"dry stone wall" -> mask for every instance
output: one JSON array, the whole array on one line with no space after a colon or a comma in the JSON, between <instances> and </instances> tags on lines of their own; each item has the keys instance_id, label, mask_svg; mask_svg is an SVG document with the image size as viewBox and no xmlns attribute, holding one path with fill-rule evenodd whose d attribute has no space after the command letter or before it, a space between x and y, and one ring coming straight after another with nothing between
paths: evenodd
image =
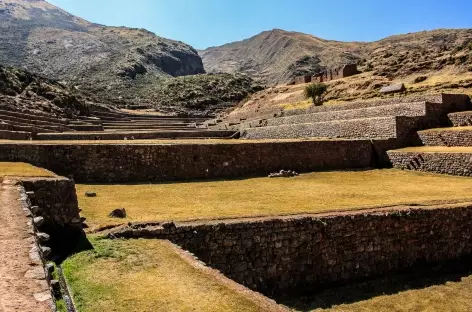
<instances>
[{"instance_id":1,"label":"dry stone wall","mask_svg":"<svg viewBox=\"0 0 472 312\"><path fill-rule=\"evenodd\" d=\"M450 122L452 125L457 127L462 126L472 126L472 111L467 111L463 112L453 113L448 115Z\"/></svg>"},{"instance_id":2,"label":"dry stone wall","mask_svg":"<svg viewBox=\"0 0 472 312\"><path fill-rule=\"evenodd\" d=\"M436 130L430 131L423 131L417 132L423 144L429 146L472 146L472 129L468 129L458 130L459 129L450 130L446 129L442 130Z\"/></svg>"},{"instance_id":3,"label":"dry stone wall","mask_svg":"<svg viewBox=\"0 0 472 312\"><path fill-rule=\"evenodd\" d=\"M395 168L437 173L464 176L472 176L472 153L441 152L436 153L430 152L413 152L403 151L388 151L387 153L391 163L392 163Z\"/></svg>"},{"instance_id":4,"label":"dry stone wall","mask_svg":"<svg viewBox=\"0 0 472 312\"><path fill-rule=\"evenodd\" d=\"M225 221L203 224L185 225L165 224L161 227L127 227L114 232L112 237L147 237L168 239L190 251L210 266L219 270L232 279L262 293L269 295L313 287L324 286L335 283L355 280L413 267L414 265L455 259L472 254L472 204L461 204L454 206L416 209L410 208L372 212L352 212L335 215L278 218L247 221Z\"/></svg>"},{"instance_id":5,"label":"dry stone wall","mask_svg":"<svg viewBox=\"0 0 472 312\"><path fill-rule=\"evenodd\" d=\"M77 181L92 182L137 182L234 177L253 175L265 175L282 169L300 172L355 168L364 168L372 166L372 145L370 141L362 140L354 141L327 140L323 141L296 141L214 144L95 144L82 145L62 144L0 144L0 161L24 161L45 168L62 175L71 176Z\"/></svg>"},{"instance_id":6,"label":"dry stone wall","mask_svg":"<svg viewBox=\"0 0 472 312\"><path fill-rule=\"evenodd\" d=\"M328 105L313 107L306 109L287 110L283 112L283 116L288 116L301 114L321 112L345 110L381 106L405 103L425 102L434 103L441 103L446 107L450 108L451 111L458 111L470 108L470 99L467 95L461 94L439 94L435 95L422 95L399 97L392 97L381 99L372 100L356 101L350 103L335 105Z\"/></svg>"},{"instance_id":7,"label":"dry stone wall","mask_svg":"<svg viewBox=\"0 0 472 312\"><path fill-rule=\"evenodd\" d=\"M352 119L348 120L335 120L326 122L295 124L290 124L270 127L263 127L246 129L241 131L241 137L249 139L277 139L300 138L318 137L331 138L370 139L378 138L381 139L396 138L397 121L397 117L380 117L378 118Z\"/></svg>"},{"instance_id":8,"label":"dry stone wall","mask_svg":"<svg viewBox=\"0 0 472 312\"><path fill-rule=\"evenodd\" d=\"M364 108L348 110L324 112L320 113L307 114L284 117L269 119L266 124L268 126L276 126L288 124L323 122L335 120L341 120L365 118L383 117L392 116L421 116L426 114L426 102L416 102L418 103L404 104L400 104L385 106Z\"/></svg>"},{"instance_id":9,"label":"dry stone wall","mask_svg":"<svg viewBox=\"0 0 472 312\"><path fill-rule=\"evenodd\" d=\"M228 131L220 130L222 131L212 130L208 131L204 130L184 131L165 131L161 130L149 131L138 131L140 132L129 130L130 131L113 132L91 133L42 133L35 136L35 140L111 140L152 139L175 138L228 138L235 134L235 131Z\"/></svg>"},{"instance_id":10,"label":"dry stone wall","mask_svg":"<svg viewBox=\"0 0 472 312\"><path fill-rule=\"evenodd\" d=\"M25 189L31 196L31 202L38 207L38 216L44 217L44 227L49 228L59 228L74 227L78 229L82 229L80 220L78 203L74 181L61 177L55 178L23 178L21 183Z\"/></svg>"}]
</instances>

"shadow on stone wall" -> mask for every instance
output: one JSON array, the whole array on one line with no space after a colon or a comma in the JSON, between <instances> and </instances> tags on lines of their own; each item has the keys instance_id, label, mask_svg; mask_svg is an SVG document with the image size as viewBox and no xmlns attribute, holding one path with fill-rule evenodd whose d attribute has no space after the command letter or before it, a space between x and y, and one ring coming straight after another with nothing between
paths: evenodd
<instances>
[{"instance_id":1,"label":"shadow on stone wall","mask_svg":"<svg viewBox=\"0 0 472 312\"><path fill-rule=\"evenodd\" d=\"M378 296L387 295L391 295L410 290L423 289L432 286L445 284L448 282L460 282L462 278L472 274L472 256L468 256L457 260L441 262L434 265L427 265L424 263L419 263L412 268L395 274L390 274L380 277L343 285L337 285L329 288L305 290L305 292L291 293L274 298L277 302L285 305L298 311L310 311L316 309L327 309L337 305L348 304L371 299ZM346 310L350 310L347 306Z\"/></svg>"}]
</instances>

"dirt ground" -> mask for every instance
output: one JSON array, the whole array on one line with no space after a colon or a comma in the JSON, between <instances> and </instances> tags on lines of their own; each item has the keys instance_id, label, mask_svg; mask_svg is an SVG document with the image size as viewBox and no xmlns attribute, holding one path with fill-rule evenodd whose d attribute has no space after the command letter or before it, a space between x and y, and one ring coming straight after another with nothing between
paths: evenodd
<instances>
[{"instance_id":1,"label":"dirt ground","mask_svg":"<svg viewBox=\"0 0 472 312\"><path fill-rule=\"evenodd\" d=\"M43 266L35 265L30 258L29 253L33 245L32 236L28 233L27 218L20 204L19 195L17 188L11 180L4 180L0 186L0 300L0 312L41 312L52 311L47 302L49 291L46 281L36 279L38 275L42 272L44 277Z\"/></svg>"}]
</instances>

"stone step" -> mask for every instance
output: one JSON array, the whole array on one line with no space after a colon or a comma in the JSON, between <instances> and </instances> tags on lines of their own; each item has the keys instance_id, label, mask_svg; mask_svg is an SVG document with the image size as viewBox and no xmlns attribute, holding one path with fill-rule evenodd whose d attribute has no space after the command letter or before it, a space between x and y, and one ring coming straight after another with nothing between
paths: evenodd
<instances>
[{"instance_id":1,"label":"stone step","mask_svg":"<svg viewBox=\"0 0 472 312\"><path fill-rule=\"evenodd\" d=\"M398 117L393 116L389 117L382 117L344 120L337 120L325 122L286 125L245 129L241 131L241 137L249 139L278 139L301 138L336 138L359 139L385 139L401 137L417 126L415 118L411 117ZM416 117L418 120L422 117Z\"/></svg>"},{"instance_id":2,"label":"stone step","mask_svg":"<svg viewBox=\"0 0 472 312\"><path fill-rule=\"evenodd\" d=\"M426 146L424 147L413 147L388 151L387 154L394 168L436 173L472 177L472 147L463 147Z\"/></svg>"},{"instance_id":3,"label":"stone step","mask_svg":"<svg viewBox=\"0 0 472 312\"><path fill-rule=\"evenodd\" d=\"M59 123L48 121L29 119L11 116L0 113L0 120L1 120L15 124L15 123L19 124L36 126L46 128L50 126L53 127L57 127L54 129L59 129L62 131L70 131L71 129L62 123Z\"/></svg>"},{"instance_id":4,"label":"stone step","mask_svg":"<svg viewBox=\"0 0 472 312\"><path fill-rule=\"evenodd\" d=\"M439 106L437 104L422 102L416 102L414 103L406 103L355 109L306 114L262 120L249 121L241 124L241 129L265 126L275 126L293 124L324 122L336 120L343 120L367 118L377 117L400 116L422 116L426 115L429 106Z\"/></svg>"},{"instance_id":5,"label":"stone step","mask_svg":"<svg viewBox=\"0 0 472 312\"><path fill-rule=\"evenodd\" d=\"M1 115L16 117L30 120L47 121L64 125L68 123L69 122L65 119L60 119L52 117L47 117L39 114L35 115L34 114L24 113L16 111L8 110L4 109L7 107L3 106L0 106L1 107L0 112Z\"/></svg>"},{"instance_id":6,"label":"stone step","mask_svg":"<svg viewBox=\"0 0 472 312\"><path fill-rule=\"evenodd\" d=\"M9 125L9 129L8 130L24 132L38 133L43 132L62 132L57 128L53 126L42 126L40 127L35 125L19 123L4 122L6 121L3 122ZM0 122L2 121L0 118Z\"/></svg>"},{"instance_id":7,"label":"stone step","mask_svg":"<svg viewBox=\"0 0 472 312\"><path fill-rule=\"evenodd\" d=\"M427 146L446 146L450 147L455 146L472 146L472 126L467 127L440 128L426 130L417 132L423 144Z\"/></svg>"},{"instance_id":8,"label":"stone step","mask_svg":"<svg viewBox=\"0 0 472 312\"><path fill-rule=\"evenodd\" d=\"M247 118L247 121L262 119L269 119L272 117L266 118L261 118L262 115L266 116L276 114L284 117L298 115L317 113L347 110L383 106L405 103L424 102L441 103L451 108L451 111L460 111L471 108L470 100L468 96L464 94L435 94L431 95L417 95L402 97L386 98L356 101L340 104L327 105L312 107L304 109L284 110L282 113L278 112L274 112L270 114L264 113L255 118L253 111L249 114L231 114L226 118L226 122L239 122L241 118Z\"/></svg>"},{"instance_id":9,"label":"stone step","mask_svg":"<svg viewBox=\"0 0 472 312\"><path fill-rule=\"evenodd\" d=\"M104 126L104 130L136 130L141 129L145 130L156 129L183 129L181 130L189 129L193 129L196 127L178 126L169 126L161 125L147 126L132 125L128 126Z\"/></svg>"},{"instance_id":10,"label":"stone step","mask_svg":"<svg viewBox=\"0 0 472 312\"><path fill-rule=\"evenodd\" d=\"M103 131L104 129L102 125L100 124L69 124L68 126L71 130L82 131Z\"/></svg>"},{"instance_id":11,"label":"stone step","mask_svg":"<svg viewBox=\"0 0 472 312\"><path fill-rule=\"evenodd\" d=\"M79 133L75 132L69 133L45 134L37 134L35 139L40 140L119 140L130 139L141 140L164 139L173 139L184 138L199 139L222 138L230 138L237 133L233 131L210 131L193 130L191 131L163 131L129 132L117 132Z\"/></svg>"},{"instance_id":12,"label":"stone step","mask_svg":"<svg viewBox=\"0 0 472 312\"><path fill-rule=\"evenodd\" d=\"M119 127L128 126L139 127L143 127L150 126L148 127L156 126L160 126L164 127L169 126L181 126L185 127L187 126L194 125L196 124L188 123L184 123L164 122L134 122L104 122L103 125L105 127L115 127L113 126Z\"/></svg>"},{"instance_id":13,"label":"stone step","mask_svg":"<svg viewBox=\"0 0 472 312\"><path fill-rule=\"evenodd\" d=\"M0 139L5 140L29 140L32 138L32 134L31 132L15 131L4 130L0 130Z\"/></svg>"},{"instance_id":14,"label":"stone step","mask_svg":"<svg viewBox=\"0 0 472 312\"><path fill-rule=\"evenodd\" d=\"M464 111L462 112L451 113L447 115L451 124L456 127L467 126L472 126L472 111Z\"/></svg>"}]
</instances>

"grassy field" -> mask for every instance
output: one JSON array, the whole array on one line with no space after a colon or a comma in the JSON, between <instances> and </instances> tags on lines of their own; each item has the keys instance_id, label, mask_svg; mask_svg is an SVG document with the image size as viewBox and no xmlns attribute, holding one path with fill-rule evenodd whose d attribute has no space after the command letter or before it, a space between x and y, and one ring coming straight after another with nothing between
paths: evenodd
<instances>
[{"instance_id":1,"label":"grassy field","mask_svg":"<svg viewBox=\"0 0 472 312\"><path fill-rule=\"evenodd\" d=\"M338 210L343 210L412 203L419 204L442 200L458 200L463 201L472 200L472 179L468 178L389 169L385 170L320 172L307 174L292 178L258 178L223 181L128 185L86 185L80 184L76 186L82 213L87 218L92 230L102 226L112 225L132 221L184 220L260 216L306 213L315 213ZM109 218L108 213L116 208L125 208L128 214L127 219L122 220ZM98 193L96 198L85 197L86 190Z\"/></svg>"},{"instance_id":2,"label":"grassy field","mask_svg":"<svg viewBox=\"0 0 472 312\"><path fill-rule=\"evenodd\" d=\"M273 311L269 306L254 301L250 295L228 285L206 271L192 265L182 257L169 242L158 240L102 240L91 237L94 250L80 253L69 258L63 265L64 273L69 283L78 311L83 312L111 311L118 312L170 311L174 312L183 311L221 312L238 311L254 312L259 311Z\"/></svg>"},{"instance_id":3,"label":"grassy field","mask_svg":"<svg viewBox=\"0 0 472 312\"><path fill-rule=\"evenodd\" d=\"M438 152L457 153L472 153L472 147L470 146L459 146L455 147L437 146L420 146L418 147L409 147L395 150L395 151L404 152L420 152L433 153Z\"/></svg>"},{"instance_id":4,"label":"grassy field","mask_svg":"<svg viewBox=\"0 0 472 312\"><path fill-rule=\"evenodd\" d=\"M48 177L55 176L55 174L47 170L33 166L29 164L17 162L0 162L0 178L6 176L10 176L27 177L31 176L38 177Z\"/></svg>"},{"instance_id":5,"label":"grassy field","mask_svg":"<svg viewBox=\"0 0 472 312\"><path fill-rule=\"evenodd\" d=\"M332 312L366 312L370 311L381 312L393 311L402 312L415 312L419 311L430 312L442 312L446 311L453 312L467 312L472 311L472 300L470 299L472 294L472 275L464 277L459 282L448 282L444 284L432 286L421 289L408 290L396 294L379 296L374 298L350 304L344 304L328 309L316 309L311 312L327 311Z\"/></svg>"}]
</instances>

